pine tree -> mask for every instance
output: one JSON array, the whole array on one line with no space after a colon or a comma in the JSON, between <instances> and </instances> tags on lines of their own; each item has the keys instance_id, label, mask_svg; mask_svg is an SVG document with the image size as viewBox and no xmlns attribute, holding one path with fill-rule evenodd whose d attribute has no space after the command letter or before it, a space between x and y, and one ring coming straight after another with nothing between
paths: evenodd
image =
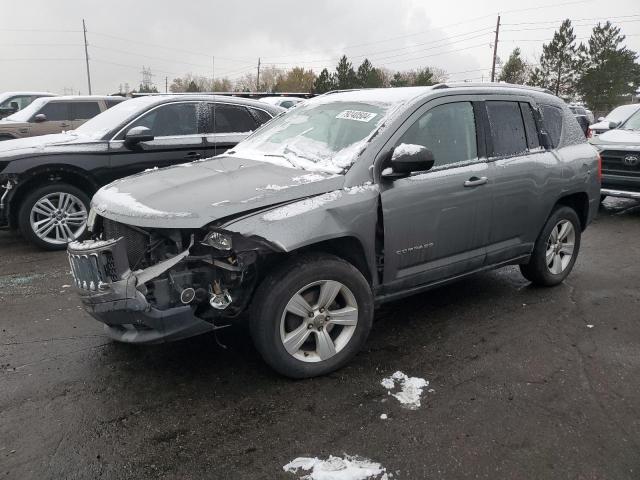
<instances>
[{"instance_id":1,"label":"pine tree","mask_svg":"<svg viewBox=\"0 0 640 480\"><path fill-rule=\"evenodd\" d=\"M578 89L582 95L584 100L592 109L601 111L610 109L623 102L623 95L633 95L640 83L640 66L636 62L638 55L622 45L626 37L620 33L620 27L614 27L608 20L604 25L599 24L593 29L586 52L584 72L578 83Z\"/></svg>"},{"instance_id":2,"label":"pine tree","mask_svg":"<svg viewBox=\"0 0 640 480\"><path fill-rule=\"evenodd\" d=\"M570 19L566 19L562 23L559 30L555 32L551 43L543 45L543 52L540 58L540 64L534 71L531 78L531 83L538 86L549 89L557 95L567 97L573 96L577 79L580 73L576 70L580 67L580 55L583 48L576 47L576 39Z\"/></svg>"},{"instance_id":3,"label":"pine tree","mask_svg":"<svg viewBox=\"0 0 640 480\"><path fill-rule=\"evenodd\" d=\"M519 48L515 48L510 55L507 61L503 66L498 80L514 84L525 84L528 76L528 67L521 57L521 52Z\"/></svg>"},{"instance_id":4,"label":"pine tree","mask_svg":"<svg viewBox=\"0 0 640 480\"><path fill-rule=\"evenodd\" d=\"M409 85L409 79L408 79L406 74L402 72L396 72L393 76L390 82L390 83L392 87L404 87Z\"/></svg>"},{"instance_id":5,"label":"pine tree","mask_svg":"<svg viewBox=\"0 0 640 480\"><path fill-rule=\"evenodd\" d=\"M316 79L314 83L313 89L315 94L322 94L335 89L336 88L334 76L330 74L326 68L321 71L321 73Z\"/></svg>"},{"instance_id":6,"label":"pine tree","mask_svg":"<svg viewBox=\"0 0 640 480\"><path fill-rule=\"evenodd\" d=\"M416 70L415 78L413 82L413 86L429 86L433 85L437 83L434 79L434 72L428 67Z\"/></svg>"},{"instance_id":7,"label":"pine tree","mask_svg":"<svg viewBox=\"0 0 640 480\"><path fill-rule=\"evenodd\" d=\"M380 69L374 68L369 60L365 59L359 67L356 75L357 77L357 84L356 86L364 88L372 88L383 87L385 82L384 74Z\"/></svg>"},{"instance_id":8,"label":"pine tree","mask_svg":"<svg viewBox=\"0 0 640 480\"><path fill-rule=\"evenodd\" d=\"M348 61L346 55L343 55L340 60L336 68L336 85L338 89L351 89L357 87L357 76L355 71L354 71L352 63Z\"/></svg>"},{"instance_id":9,"label":"pine tree","mask_svg":"<svg viewBox=\"0 0 640 480\"><path fill-rule=\"evenodd\" d=\"M195 81L193 80L191 80L186 89L186 92L199 92L199 89Z\"/></svg>"}]
</instances>

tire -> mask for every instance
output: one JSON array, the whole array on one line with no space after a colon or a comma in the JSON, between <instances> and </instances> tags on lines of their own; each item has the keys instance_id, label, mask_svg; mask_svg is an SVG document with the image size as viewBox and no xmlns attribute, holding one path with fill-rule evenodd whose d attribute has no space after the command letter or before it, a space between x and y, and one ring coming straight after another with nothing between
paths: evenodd
<instances>
[{"instance_id":1,"label":"tire","mask_svg":"<svg viewBox=\"0 0 640 480\"><path fill-rule=\"evenodd\" d=\"M86 222L89 210L90 200L86 193L71 185L63 183L55 183L39 187L25 197L18 211L18 226L24 238L41 248L48 250L64 250L70 241L83 238L86 233Z\"/></svg>"},{"instance_id":2,"label":"tire","mask_svg":"<svg viewBox=\"0 0 640 480\"><path fill-rule=\"evenodd\" d=\"M557 206L550 215L541 232L535 244L529 263L520 266L521 273L526 279L539 286L554 286L562 283L572 270L579 252L581 237L581 226L577 213L572 208L565 206ZM573 250L569 251L571 243L573 243ZM562 230L566 224L568 230Z\"/></svg>"},{"instance_id":3,"label":"tire","mask_svg":"<svg viewBox=\"0 0 640 480\"><path fill-rule=\"evenodd\" d=\"M600 204L604 203L603 202L607 197L607 195L600 195Z\"/></svg>"},{"instance_id":4,"label":"tire","mask_svg":"<svg viewBox=\"0 0 640 480\"><path fill-rule=\"evenodd\" d=\"M292 378L307 378L326 374L342 367L354 357L366 342L373 320L374 304L371 288L359 270L344 260L330 254L305 254L293 258L263 280L257 291L250 310L250 331L255 345L265 362L282 375ZM340 321L350 322L343 325L335 323L340 310ZM289 348L285 347L285 341L288 337ZM321 293L325 294L325 300L320 300ZM332 302L332 292L336 293ZM297 331L300 335L290 335ZM321 311L323 305L328 308ZM313 318L308 315L310 309ZM305 302L299 303L300 297Z\"/></svg>"}]
</instances>

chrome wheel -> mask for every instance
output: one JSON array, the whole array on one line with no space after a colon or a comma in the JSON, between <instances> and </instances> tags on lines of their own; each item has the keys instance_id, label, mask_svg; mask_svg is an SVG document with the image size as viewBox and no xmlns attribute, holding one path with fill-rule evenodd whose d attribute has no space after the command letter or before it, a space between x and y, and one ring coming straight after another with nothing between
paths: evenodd
<instances>
[{"instance_id":1,"label":"chrome wheel","mask_svg":"<svg viewBox=\"0 0 640 480\"><path fill-rule=\"evenodd\" d=\"M574 252L576 232L572 223L567 220L561 220L554 227L547 241L546 250L546 265L550 272L555 275L561 274L568 266L573 256Z\"/></svg>"},{"instance_id":2,"label":"chrome wheel","mask_svg":"<svg viewBox=\"0 0 640 480\"><path fill-rule=\"evenodd\" d=\"M30 213L30 222L31 228L38 238L50 244L60 245L68 243L80 237L86 229L87 211L81 200L72 194L63 192L52 192L39 199L33 206Z\"/></svg>"},{"instance_id":3,"label":"chrome wheel","mask_svg":"<svg viewBox=\"0 0 640 480\"><path fill-rule=\"evenodd\" d=\"M288 302L281 317L280 326L280 337L284 347L288 353L297 359L306 362L317 362L327 360L341 351L349 342L355 332L358 320L358 305L352 292L343 284L337 281L329 280L320 280L307 285L298 291Z\"/></svg>"}]
</instances>

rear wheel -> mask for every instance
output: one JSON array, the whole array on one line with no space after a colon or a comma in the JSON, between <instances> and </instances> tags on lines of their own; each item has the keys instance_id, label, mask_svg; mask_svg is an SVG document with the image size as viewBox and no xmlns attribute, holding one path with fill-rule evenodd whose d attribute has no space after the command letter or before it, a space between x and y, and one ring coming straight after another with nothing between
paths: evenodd
<instances>
[{"instance_id":1,"label":"rear wheel","mask_svg":"<svg viewBox=\"0 0 640 480\"><path fill-rule=\"evenodd\" d=\"M266 362L279 373L294 378L306 378L325 374L342 367L361 349L369 333L373 318L373 299L371 290L366 280L356 268L340 258L330 255L313 254L298 257L289 262L265 279L259 287L251 310L250 327L254 343Z\"/></svg>"},{"instance_id":2,"label":"rear wheel","mask_svg":"<svg viewBox=\"0 0 640 480\"><path fill-rule=\"evenodd\" d=\"M18 221L20 230L24 237L41 248L49 250L63 250L69 242L79 239L85 234L90 201L89 197L82 191L74 186L62 183L56 183L37 188L24 199L18 213Z\"/></svg>"},{"instance_id":3,"label":"rear wheel","mask_svg":"<svg viewBox=\"0 0 640 480\"><path fill-rule=\"evenodd\" d=\"M579 218L572 208L565 206L559 206L552 212L535 244L529 264L519 266L523 276L535 284L543 286L553 286L562 282L570 273L574 265L579 252L581 237L581 230Z\"/></svg>"}]
</instances>

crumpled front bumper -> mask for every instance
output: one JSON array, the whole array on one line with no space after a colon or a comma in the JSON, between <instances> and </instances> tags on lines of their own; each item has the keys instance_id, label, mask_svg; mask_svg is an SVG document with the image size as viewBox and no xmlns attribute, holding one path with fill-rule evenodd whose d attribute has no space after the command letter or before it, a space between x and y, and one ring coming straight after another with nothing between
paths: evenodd
<instances>
[{"instance_id":1,"label":"crumpled front bumper","mask_svg":"<svg viewBox=\"0 0 640 480\"><path fill-rule=\"evenodd\" d=\"M92 316L105 325L105 332L112 338L121 342L144 344L158 343L177 340L213 331L214 325L195 316L191 307L187 305L163 310L156 309L147 301L143 292L145 288L144 283L156 277L180 261L189 253L188 249L180 255L143 270L132 272L129 268L123 238L104 241L95 241L73 242L68 246L68 254L75 285L86 311Z\"/></svg>"}]
</instances>

